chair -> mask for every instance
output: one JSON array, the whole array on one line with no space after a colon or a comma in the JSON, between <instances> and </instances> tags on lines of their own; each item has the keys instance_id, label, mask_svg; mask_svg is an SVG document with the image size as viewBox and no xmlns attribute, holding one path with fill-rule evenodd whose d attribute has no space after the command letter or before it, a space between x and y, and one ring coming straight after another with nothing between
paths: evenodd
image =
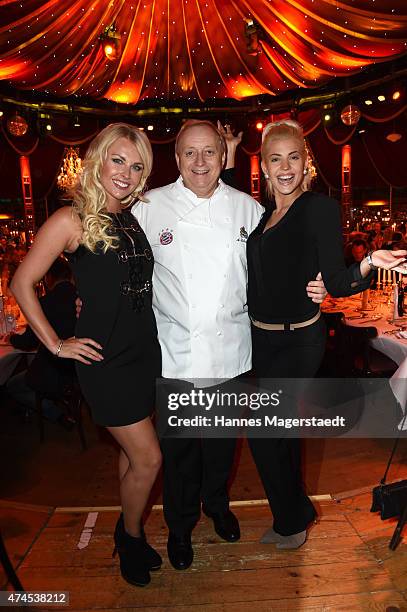
<instances>
[{"instance_id":1,"label":"chair","mask_svg":"<svg viewBox=\"0 0 407 612\"><path fill-rule=\"evenodd\" d=\"M82 450L86 450L87 446L82 419L82 409L85 402L77 382L74 381L65 387L64 391L61 397L57 398L55 401L58 406L60 406L65 414L73 419L75 428L77 429L81 442ZM44 442L44 429L43 400L49 398L46 394L36 391L36 409L41 442Z\"/></svg>"},{"instance_id":2,"label":"chair","mask_svg":"<svg viewBox=\"0 0 407 612\"><path fill-rule=\"evenodd\" d=\"M23 592L24 589L21 583L11 562L6 548L4 542L3 537L0 531L0 561L2 565L8 580L13 587L15 591Z\"/></svg>"},{"instance_id":3,"label":"chair","mask_svg":"<svg viewBox=\"0 0 407 612\"><path fill-rule=\"evenodd\" d=\"M359 378L372 377L388 378L392 376L398 367L395 362L385 355L371 346L370 340L378 336L376 327L359 327L347 325L343 316L339 327L340 361L340 369L343 374L359 377Z\"/></svg>"},{"instance_id":4,"label":"chair","mask_svg":"<svg viewBox=\"0 0 407 612\"><path fill-rule=\"evenodd\" d=\"M323 359L319 369L316 375L317 378L334 377L338 374L338 370L337 365L338 357L341 347L339 340L340 336L340 322L344 315L342 312L335 312L331 313L327 312L322 312L322 316L325 322L327 330L327 334L325 351Z\"/></svg>"}]
</instances>

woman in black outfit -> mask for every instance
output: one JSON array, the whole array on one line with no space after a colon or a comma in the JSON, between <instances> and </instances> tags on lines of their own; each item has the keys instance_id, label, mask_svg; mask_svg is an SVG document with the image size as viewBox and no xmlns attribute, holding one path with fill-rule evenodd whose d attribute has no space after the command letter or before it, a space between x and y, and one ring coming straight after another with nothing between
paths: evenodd
<instances>
[{"instance_id":1,"label":"woman in black outfit","mask_svg":"<svg viewBox=\"0 0 407 612\"><path fill-rule=\"evenodd\" d=\"M343 256L340 210L338 203L323 195L307 191L309 183L308 162L302 129L296 121L287 120L267 125L263 133L262 152L262 167L267 183L269 193L273 196L274 208L266 212L247 242L248 274L248 307L252 322L253 368L258 378L306 378L314 376L321 362L325 346L325 328L318 305L308 298L304 288L320 271L327 290L334 296L347 296L361 291L370 286L371 272L376 266L394 269L404 261L407 251L376 251L358 263L346 269ZM273 513L274 525L263 536L262 542L274 542L280 548L297 548L306 540L306 527L315 517L315 509L301 486L300 443L297 439L267 439L249 438L249 444Z\"/></svg>"},{"instance_id":2,"label":"woman in black outfit","mask_svg":"<svg viewBox=\"0 0 407 612\"><path fill-rule=\"evenodd\" d=\"M161 356L154 315L151 307L153 258L151 250L144 233L131 213L124 209L140 198L152 165L152 151L147 137L136 127L125 124L110 124L91 143L85 156L83 172L73 193L73 207L63 207L51 216L41 228L31 249L14 276L12 289L31 327L48 350L57 357L76 360L79 383L96 423L107 428L120 446L119 467L120 495L123 512L117 523L114 536L115 546L119 554L122 577L132 584L143 586L150 581L150 570L160 569L162 561L160 555L148 545L141 524L142 515L161 462L161 454L150 416L154 405L155 378L161 374ZM63 250L70 259L82 305L74 336L65 340L59 337L42 310L33 287Z\"/></svg>"}]
</instances>

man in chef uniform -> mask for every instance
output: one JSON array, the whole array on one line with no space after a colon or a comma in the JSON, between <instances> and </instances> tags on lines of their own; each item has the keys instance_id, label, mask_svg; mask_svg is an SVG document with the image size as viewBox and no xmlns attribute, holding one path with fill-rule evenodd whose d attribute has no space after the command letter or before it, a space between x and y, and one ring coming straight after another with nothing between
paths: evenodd
<instances>
[{"instance_id":1,"label":"man in chef uniform","mask_svg":"<svg viewBox=\"0 0 407 612\"><path fill-rule=\"evenodd\" d=\"M218 381L232 379L251 369L251 347L250 324L246 303L247 272L246 257L246 239L257 225L264 209L252 197L225 184L219 178L227 154L224 136L211 122L190 120L183 125L176 139L175 153L180 176L176 182L147 192L147 202L138 202L132 210L146 234L154 253L153 302L162 354L162 374L165 379L177 379L181 389L213 385ZM193 438L178 438L164 437L162 441L163 463L163 494L164 514L169 530L167 549L170 561L177 570L187 569L193 561L191 533L200 516L201 500L204 513L213 519L217 535L228 541L237 541L240 536L239 524L234 514L230 511L227 484L234 459L235 439ZM314 281L307 291L314 298L318 283Z\"/></svg>"}]
</instances>

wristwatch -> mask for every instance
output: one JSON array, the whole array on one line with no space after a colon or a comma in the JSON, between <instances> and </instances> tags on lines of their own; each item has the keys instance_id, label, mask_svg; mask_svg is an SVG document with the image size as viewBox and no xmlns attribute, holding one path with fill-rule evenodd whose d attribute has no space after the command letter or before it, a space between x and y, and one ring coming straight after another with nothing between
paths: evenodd
<instances>
[{"instance_id":1,"label":"wristwatch","mask_svg":"<svg viewBox=\"0 0 407 612\"><path fill-rule=\"evenodd\" d=\"M372 250L368 252L367 257L366 255L367 262L371 270L374 271L378 269L378 266L376 266L373 264L372 255L374 251Z\"/></svg>"}]
</instances>

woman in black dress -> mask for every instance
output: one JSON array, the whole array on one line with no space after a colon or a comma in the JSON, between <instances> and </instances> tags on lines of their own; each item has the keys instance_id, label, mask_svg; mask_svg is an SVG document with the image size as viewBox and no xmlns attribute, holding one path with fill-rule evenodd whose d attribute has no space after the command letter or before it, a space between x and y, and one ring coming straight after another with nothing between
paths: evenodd
<instances>
[{"instance_id":1,"label":"woman in black dress","mask_svg":"<svg viewBox=\"0 0 407 612\"><path fill-rule=\"evenodd\" d=\"M308 161L302 129L295 121L287 120L267 125L263 133L262 152L262 167L274 206L264 214L258 226L250 236L247 243L248 273L248 306L252 324L253 366L256 375L262 379L283 378L306 378L314 376L322 360L325 346L325 329L316 300L311 300L303 289L320 271L327 290L334 296L345 296L359 292L371 285L371 271L377 267L399 269L405 272L405 267L397 268L404 261L407 251L374 251L360 262L346 269L343 256L340 210L337 202L323 195L308 191L309 184ZM315 509L302 487L299 439L269 439L249 438L249 444L273 513L274 525L263 536L262 542L274 542L280 548L296 548L305 542L306 526L315 518Z\"/></svg>"},{"instance_id":2,"label":"woman in black dress","mask_svg":"<svg viewBox=\"0 0 407 612\"><path fill-rule=\"evenodd\" d=\"M142 587L150 581L150 570L160 569L162 561L160 555L148 545L141 524L142 514L161 463L160 449L150 417L154 403L155 378L161 374L161 356L154 315L151 307L153 256L145 235L131 213L124 209L140 198L152 166L152 149L144 132L128 124L111 124L99 133L91 143L85 156L83 172L73 192L73 206L61 208L49 218L39 231L33 245L13 278L12 289L30 325L41 341L56 358L76 359L78 377L82 392L91 409L94 421L108 429L120 446L119 469L121 503L123 511L114 530L115 548L119 553L122 576L131 583ZM75 336L66 340L61 340L44 315L33 288L63 250L72 264L82 305Z\"/></svg>"}]
</instances>

